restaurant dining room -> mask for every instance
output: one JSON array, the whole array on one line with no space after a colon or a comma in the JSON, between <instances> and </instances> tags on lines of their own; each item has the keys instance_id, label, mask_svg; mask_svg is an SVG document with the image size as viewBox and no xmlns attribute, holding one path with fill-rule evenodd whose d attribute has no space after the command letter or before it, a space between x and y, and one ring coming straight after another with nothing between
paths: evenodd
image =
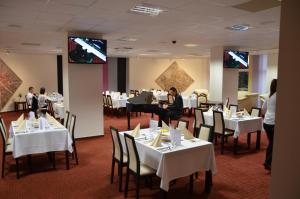
<instances>
[{"instance_id":1,"label":"restaurant dining room","mask_svg":"<svg viewBox=\"0 0 300 199\"><path fill-rule=\"evenodd\" d=\"M1 161L0 198L10 199L45 198L53 199L68 198L167 198L228 199L299 199L300 165L298 142L300 138L298 131L300 94L293 87L300 84L297 58L300 52L300 1L296 0L121 0L0 0L0 133Z\"/></svg>"}]
</instances>

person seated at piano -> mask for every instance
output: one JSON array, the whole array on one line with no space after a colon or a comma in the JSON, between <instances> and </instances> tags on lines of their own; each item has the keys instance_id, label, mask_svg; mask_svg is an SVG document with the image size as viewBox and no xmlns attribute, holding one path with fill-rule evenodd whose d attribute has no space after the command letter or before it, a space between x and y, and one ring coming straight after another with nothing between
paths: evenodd
<instances>
[{"instance_id":1,"label":"person seated at piano","mask_svg":"<svg viewBox=\"0 0 300 199\"><path fill-rule=\"evenodd\" d=\"M38 105L39 109L46 109L47 107L47 98L45 92L46 91L44 87L41 87L40 89L40 93L38 97Z\"/></svg>"},{"instance_id":2,"label":"person seated at piano","mask_svg":"<svg viewBox=\"0 0 300 199\"><path fill-rule=\"evenodd\" d=\"M161 127L161 121L163 121L167 124L169 124L169 120L171 119L175 120L179 119L182 115L183 107L183 100L181 95L179 95L177 90L175 87L171 87L169 90L169 92L174 99L173 103L169 105L164 104L161 111L160 115L160 119L159 124Z\"/></svg>"}]
</instances>

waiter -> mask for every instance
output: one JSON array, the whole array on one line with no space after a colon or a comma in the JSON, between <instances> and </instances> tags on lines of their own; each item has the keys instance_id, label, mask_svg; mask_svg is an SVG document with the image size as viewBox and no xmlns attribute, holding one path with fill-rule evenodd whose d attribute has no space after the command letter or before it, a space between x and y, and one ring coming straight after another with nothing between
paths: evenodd
<instances>
[{"instance_id":1,"label":"waiter","mask_svg":"<svg viewBox=\"0 0 300 199\"><path fill-rule=\"evenodd\" d=\"M167 105L163 105L163 106L160 112L159 126L161 126L162 121L163 121L167 124L169 124L169 120L171 119L175 120L179 119L182 115L183 107L183 101L182 96L178 94L177 90L175 87L171 87L169 90L170 95L174 98L173 104Z\"/></svg>"}]
</instances>

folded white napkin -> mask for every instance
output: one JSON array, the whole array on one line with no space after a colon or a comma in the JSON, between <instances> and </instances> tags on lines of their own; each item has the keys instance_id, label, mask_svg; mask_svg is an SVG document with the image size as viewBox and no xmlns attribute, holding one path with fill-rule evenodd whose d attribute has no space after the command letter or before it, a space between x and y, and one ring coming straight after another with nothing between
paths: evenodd
<instances>
[{"instance_id":1,"label":"folded white napkin","mask_svg":"<svg viewBox=\"0 0 300 199\"><path fill-rule=\"evenodd\" d=\"M168 125L163 121L162 122L162 130L165 131L169 131L170 129Z\"/></svg>"},{"instance_id":2,"label":"folded white napkin","mask_svg":"<svg viewBox=\"0 0 300 199\"><path fill-rule=\"evenodd\" d=\"M159 132L150 144L150 146L156 147L160 147L161 145L161 132Z\"/></svg>"},{"instance_id":3,"label":"folded white napkin","mask_svg":"<svg viewBox=\"0 0 300 199\"><path fill-rule=\"evenodd\" d=\"M194 137L190 131L189 133L189 130L185 128L183 131L184 133L184 139L189 140L194 139Z\"/></svg>"},{"instance_id":4,"label":"folded white napkin","mask_svg":"<svg viewBox=\"0 0 300 199\"><path fill-rule=\"evenodd\" d=\"M227 113L226 112L230 110L224 105L223 106L223 112Z\"/></svg>"},{"instance_id":5,"label":"folded white napkin","mask_svg":"<svg viewBox=\"0 0 300 199\"><path fill-rule=\"evenodd\" d=\"M15 133L25 132L26 130L26 121L24 120L22 121L21 121L16 130Z\"/></svg>"},{"instance_id":6,"label":"folded white napkin","mask_svg":"<svg viewBox=\"0 0 300 199\"><path fill-rule=\"evenodd\" d=\"M24 114L20 114L22 115L16 120L16 124L19 126L21 123L22 122L24 121Z\"/></svg>"},{"instance_id":7,"label":"folded white napkin","mask_svg":"<svg viewBox=\"0 0 300 199\"><path fill-rule=\"evenodd\" d=\"M131 135L131 136L135 137L135 138L140 136L140 123L139 123L132 132Z\"/></svg>"},{"instance_id":8,"label":"folded white napkin","mask_svg":"<svg viewBox=\"0 0 300 199\"><path fill-rule=\"evenodd\" d=\"M211 106L207 112L211 114L212 114L213 110L213 106L212 108Z\"/></svg>"},{"instance_id":9,"label":"folded white napkin","mask_svg":"<svg viewBox=\"0 0 300 199\"><path fill-rule=\"evenodd\" d=\"M245 116L250 116L250 115L246 109L244 107L244 111L243 112Z\"/></svg>"}]
</instances>

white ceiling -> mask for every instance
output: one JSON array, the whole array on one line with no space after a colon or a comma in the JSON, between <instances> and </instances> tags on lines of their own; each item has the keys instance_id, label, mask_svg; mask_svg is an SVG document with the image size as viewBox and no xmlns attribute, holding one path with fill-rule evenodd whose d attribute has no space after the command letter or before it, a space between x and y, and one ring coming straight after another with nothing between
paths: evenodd
<instances>
[{"instance_id":1,"label":"white ceiling","mask_svg":"<svg viewBox=\"0 0 300 199\"><path fill-rule=\"evenodd\" d=\"M274 49L278 48L279 39L280 7L277 7L254 13L236 9L231 6L250 1L247 0L129 0L15 0L0 0L0 49L11 51L38 52L57 53L66 43L66 31L82 31L100 33L108 40L108 52L110 56L125 56L184 57L196 55L202 56L208 54L211 47L216 46L234 46L252 51ZM127 11L138 3L148 3L168 10L157 17L131 14ZM243 32L234 32L224 28L236 24L249 24L252 28ZM136 42L126 42L117 40L124 37L137 38ZM25 46L20 44L25 43L37 43L41 46ZM190 48L183 46L188 43L198 44L197 47ZM126 47L134 48L131 50L122 49ZM177 44L172 44L171 40L176 40Z\"/></svg>"}]
</instances>

